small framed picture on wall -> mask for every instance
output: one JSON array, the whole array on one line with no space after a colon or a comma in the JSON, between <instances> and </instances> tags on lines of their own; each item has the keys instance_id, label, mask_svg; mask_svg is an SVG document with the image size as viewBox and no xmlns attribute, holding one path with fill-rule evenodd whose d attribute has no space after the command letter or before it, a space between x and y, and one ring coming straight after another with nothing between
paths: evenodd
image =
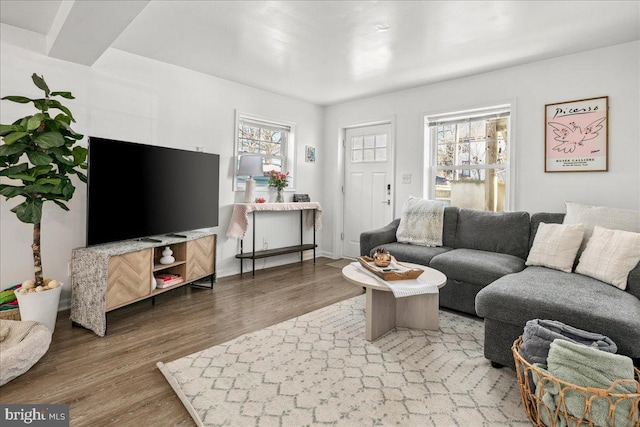
<instances>
[{"instance_id":1,"label":"small framed picture on wall","mask_svg":"<svg viewBox=\"0 0 640 427\"><path fill-rule=\"evenodd\" d=\"M311 146L305 146L305 162L315 163L316 159L316 152L315 147Z\"/></svg>"},{"instance_id":2,"label":"small framed picture on wall","mask_svg":"<svg viewBox=\"0 0 640 427\"><path fill-rule=\"evenodd\" d=\"M545 172L581 172L608 171L608 96L549 104L545 105Z\"/></svg>"}]
</instances>

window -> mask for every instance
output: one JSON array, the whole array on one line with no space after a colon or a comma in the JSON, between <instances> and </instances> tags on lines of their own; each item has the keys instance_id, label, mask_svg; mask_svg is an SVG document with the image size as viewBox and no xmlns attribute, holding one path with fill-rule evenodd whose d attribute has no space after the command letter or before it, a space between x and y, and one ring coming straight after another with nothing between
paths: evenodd
<instances>
[{"instance_id":1,"label":"window","mask_svg":"<svg viewBox=\"0 0 640 427\"><path fill-rule=\"evenodd\" d=\"M428 143L426 164L429 168L425 187L429 198L443 201L453 206L492 211L504 211L510 208L509 192L510 170L510 105L501 105L487 108L435 115L425 117L425 139Z\"/></svg>"},{"instance_id":2,"label":"window","mask_svg":"<svg viewBox=\"0 0 640 427\"><path fill-rule=\"evenodd\" d=\"M240 156L245 154L262 155L262 169L265 174L272 170L290 173L288 189L293 189L294 170L293 170L295 125L291 123L277 122L243 114L236 112L236 138L235 151L234 190L243 190L247 176L237 176ZM268 183L268 175L252 176L258 187L266 187Z\"/></svg>"},{"instance_id":3,"label":"window","mask_svg":"<svg viewBox=\"0 0 640 427\"><path fill-rule=\"evenodd\" d=\"M351 161L352 163L375 162L387 162L387 136L386 132L381 134L360 136L353 137L350 142Z\"/></svg>"}]
</instances>

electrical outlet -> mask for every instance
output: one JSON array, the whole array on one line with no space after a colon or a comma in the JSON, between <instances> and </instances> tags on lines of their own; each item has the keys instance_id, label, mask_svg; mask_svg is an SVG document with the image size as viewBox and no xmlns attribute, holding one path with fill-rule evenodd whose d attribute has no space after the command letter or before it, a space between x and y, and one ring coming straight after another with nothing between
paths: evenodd
<instances>
[{"instance_id":1,"label":"electrical outlet","mask_svg":"<svg viewBox=\"0 0 640 427\"><path fill-rule=\"evenodd\" d=\"M268 250L268 243L266 239L267 238L263 238L263 250Z\"/></svg>"},{"instance_id":2,"label":"electrical outlet","mask_svg":"<svg viewBox=\"0 0 640 427\"><path fill-rule=\"evenodd\" d=\"M67 276L71 278L72 272L71 262L68 262Z\"/></svg>"},{"instance_id":3,"label":"electrical outlet","mask_svg":"<svg viewBox=\"0 0 640 427\"><path fill-rule=\"evenodd\" d=\"M411 174L403 174L402 177L402 183L405 184L410 184L411 182L411 178L412 178Z\"/></svg>"}]
</instances>

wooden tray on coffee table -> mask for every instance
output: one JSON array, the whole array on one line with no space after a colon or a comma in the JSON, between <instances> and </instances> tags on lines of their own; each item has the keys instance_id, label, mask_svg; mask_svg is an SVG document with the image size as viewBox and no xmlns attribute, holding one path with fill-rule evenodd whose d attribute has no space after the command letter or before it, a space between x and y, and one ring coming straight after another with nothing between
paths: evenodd
<instances>
[{"instance_id":1,"label":"wooden tray on coffee table","mask_svg":"<svg viewBox=\"0 0 640 427\"><path fill-rule=\"evenodd\" d=\"M368 271L385 281L408 280L419 278L418 277L425 271L421 269L415 269L406 267L398 262L395 257L391 256L391 263L386 267L379 267L375 265L372 258L367 256L359 256L357 259L362 266Z\"/></svg>"}]
</instances>

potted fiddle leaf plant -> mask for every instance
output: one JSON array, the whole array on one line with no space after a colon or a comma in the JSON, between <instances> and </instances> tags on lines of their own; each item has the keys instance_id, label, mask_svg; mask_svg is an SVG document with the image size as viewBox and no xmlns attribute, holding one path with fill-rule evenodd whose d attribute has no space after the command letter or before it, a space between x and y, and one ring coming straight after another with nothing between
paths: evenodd
<instances>
[{"instance_id":1,"label":"potted fiddle leaf plant","mask_svg":"<svg viewBox=\"0 0 640 427\"><path fill-rule=\"evenodd\" d=\"M24 199L11 210L21 222L33 224L33 240L32 247L34 270L34 278L25 280L16 294L22 320L40 320L53 332L62 283L44 278L42 267L40 234L42 213L45 202L51 202L68 211L66 204L73 196L75 189L70 176L75 175L83 182L87 183L87 175L81 171L86 169L87 149L75 144L84 137L72 130L71 125L75 120L70 110L55 98L74 99L71 93L51 91L43 77L33 73L32 78L34 85L45 93L43 98L32 99L24 96L4 96L2 100L25 104L32 103L36 111L32 114L18 119L11 124L1 124L0 165L0 194L8 200L16 197Z\"/></svg>"}]
</instances>

